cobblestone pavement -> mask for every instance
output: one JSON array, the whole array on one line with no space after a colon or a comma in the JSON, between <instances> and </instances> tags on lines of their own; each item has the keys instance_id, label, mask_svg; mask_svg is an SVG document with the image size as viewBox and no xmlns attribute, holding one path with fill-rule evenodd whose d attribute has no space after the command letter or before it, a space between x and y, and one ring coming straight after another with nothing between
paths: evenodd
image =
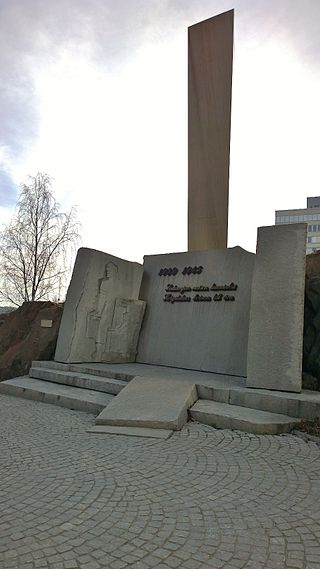
<instances>
[{"instance_id":1,"label":"cobblestone pavement","mask_svg":"<svg viewBox=\"0 0 320 569\"><path fill-rule=\"evenodd\" d=\"M120 569L131 567L138 569L160 569L261 568L320 569L320 448L291 435L277 436L258 436L229 431L223 431L192 423L166 441L131 437L91 434L84 431L94 423L94 416L29 401L1 395L0 503L0 567L26 569Z\"/></svg>"}]
</instances>

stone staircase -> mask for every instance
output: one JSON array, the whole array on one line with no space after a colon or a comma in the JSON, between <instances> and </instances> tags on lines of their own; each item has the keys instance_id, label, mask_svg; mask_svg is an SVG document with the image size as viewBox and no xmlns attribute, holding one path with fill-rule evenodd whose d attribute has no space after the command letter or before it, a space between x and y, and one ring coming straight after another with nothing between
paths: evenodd
<instances>
[{"instance_id":1,"label":"stone staircase","mask_svg":"<svg viewBox=\"0 0 320 569\"><path fill-rule=\"evenodd\" d=\"M198 400L189 410L189 415L193 420L219 428L225 428L244 431L257 434L279 434L291 431L303 418L312 419L320 416L320 392L304 390L300 393L296 393L239 387L228 387L201 385L197 385Z\"/></svg>"},{"instance_id":2,"label":"stone staircase","mask_svg":"<svg viewBox=\"0 0 320 569\"><path fill-rule=\"evenodd\" d=\"M302 419L287 416L282 414L268 412L250 408L218 402L210 400L199 399L189 411L191 417L198 422L213 426L217 428L239 430L257 434L278 434L291 431L298 423Z\"/></svg>"},{"instance_id":3,"label":"stone staircase","mask_svg":"<svg viewBox=\"0 0 320 569\"><path fill-rule=\"evenodd\" d=\"M305 418L312 419L320 416L320 391L303 390L299 393L288 392L242 387L211 387L203 385L197 385L198 398L202 400L208 400L226 404L232 407L238 407L279 414L300 419Z\"/></svg>"},{"instance_id":4,"label":"stone staircase","mask_svg":"<svg viewBox=\"0 0 320 569\"><path fill-rule=\"evenodd\" d=\"M33 362L29 375L0 382L0 392L96 414L96 432L123 432L130 434L128 429L134 429L143 435L143 428L172 430L181 428L187 417L188 412L191 419L219 428L236 429L258 434L277 434L290 431L303 418L320 417L320 392L304 391L300 394L246 388L245 383L233 382L228 378L223 380L196 372L193 376L178 369L176 375L171 368L154 368L133 364L124 365L116 364L63 364L56 362ZM196 395L193 399L188 392L194 388ZM116 397L127 385L128 387L120 398ZM182 423L179 417L184 417Z\"/></svg>"},{"instance_id":5,"label":"stone staircase","mask_svg":"<svg viewBox=\"0 0 320 569\"><path fill-rule=\"evenodd\" d=\"M7 394L61 406L71 409L94 413L100 413L126 385L128 380L103 375L101 369L92 368L88 365L76 364L63 364L55 362L36 362L32 363L28 376L24 376L0 382L0 393Z\"/></svg>"}]
</instances>

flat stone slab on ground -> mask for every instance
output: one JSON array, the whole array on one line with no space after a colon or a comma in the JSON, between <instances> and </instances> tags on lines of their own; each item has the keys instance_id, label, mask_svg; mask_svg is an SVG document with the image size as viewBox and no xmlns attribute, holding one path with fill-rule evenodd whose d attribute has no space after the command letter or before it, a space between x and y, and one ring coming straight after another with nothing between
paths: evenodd
<instances>
[{"instance_id":1,"label":"flat stone slab on ground","mask_svg":"<svg viewBox=\"0 0 320 569\"><path fill-rule=\"evenodd\" d=\"M176 380L174 383L168 378L159 377L156 381L150 381L150 377L141 377L137 376L131 381L96 419L96 425L110 425L140 427L157 428L179 430L186 423L188 416L188 410L197 399L197 391L195 385Z\"/></svg>"},{"instance_id":2,"label":"flat stone slab on ground","mask_svg":"<svg viewBox=\"0 0 320 569\"><path fill-rule=\"evenodd\" d=\"M151 438L168 439L172 435L173 431L165 429L146 428L136 427L131 427L108 425L97 425L87 430L88 433L117 435L128 436L142 437Z\"/></svg>"}]
</instances>

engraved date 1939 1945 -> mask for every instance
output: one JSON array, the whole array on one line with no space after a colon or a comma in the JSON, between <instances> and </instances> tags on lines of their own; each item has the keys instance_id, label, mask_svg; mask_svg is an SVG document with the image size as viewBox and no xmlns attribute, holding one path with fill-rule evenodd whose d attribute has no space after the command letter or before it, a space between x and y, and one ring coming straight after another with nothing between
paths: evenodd
<instances>
[{"instance_id":1,"label":"engraved date 1939 1945","mask_svg":"<svg viewBox=\"0 0 320 569\"><path fill-rule=\"evenodd\" d=\"M203 266L195 266L193 267L189 266L183 268L182 273L184 275L192 275L201 274L203 270ZM169 267L171 268L161 268L159 272L159 276L174 276L179 273L179 269L176 267L172 267L174 268Z\"/></svg>"}]
</instances>

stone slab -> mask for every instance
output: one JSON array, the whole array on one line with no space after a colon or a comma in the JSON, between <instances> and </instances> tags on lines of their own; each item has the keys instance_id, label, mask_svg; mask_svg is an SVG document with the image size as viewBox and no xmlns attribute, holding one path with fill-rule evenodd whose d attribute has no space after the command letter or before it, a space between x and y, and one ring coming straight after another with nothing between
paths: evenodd
<instances>
[{"instance_id":1,"label":"stone slab","mask_svg":"<svg viewBox=\"0 0 320 569\"><path fill-rule=\"evenodd\" d=\"M190 414L192 418L198 421L218 428L239 430L249 432L256 434L279 434L285 432L289 432L301 419L279 414L241 407L213 401L203 400L198 400L190 410Z\"/></svg>"},{"instance_id":2,"label":"stone slab","mask_svg":"<svg viewBox=\"0 0 320 569\"><path fill-rule=\"evenodd\" d=\"M173 431L165 429L148 428L134 427L130 427L107 425L97 425L87 430L88 433L117 435L128 436L142 437L147 438L167 439L172 436Z\"/></svg>"},{"instance_id":3,"label":"stone slab","mask_svg":"<svg viewBox=\"0 0 320 569\"><path fill-rule=\"evenodd\" d=\"M112 378L100 377L89 374L68 371L64 371L53 369L32 367L29 372L29 377L74 387L78 387L82 389L87 389L95 391L99 391L115 395L119 393L127 384L125 381L119 380Z\"/></svg>"},{"instance_id":4,"label":"stone slab","mask_svg":"<svg viewBox=\"0 0 320 569\"><path fill-rule=\"evenodd\" d=\"M140 298L148 303L138 345L137 362L199 370L241 376L246 376L246 365L252 278L255 255L238 247L225 250L216 250L146 256L144 262L144 270ZM236 290L219 290L223 286L228 287L232 283L236 284ZM170 292L171 287L186 288L183 292ZM208 288L208 291L198 290L202 287ZM211 290L214 284L216 290Z\"/></svg>"},{"instance_id":5,"label":"stone slab","mask_svg":"<svg viewBox=\"0 0 320 569\"><path fill-rule=\"evenodd\" d=\"M320 392L304 390L299 393L247 388L231 388L229 391L229 403L235 405L267 411L302 418L313 418L320 417Z\"/></svg>"},{"instance_id":6,"label":"stone slab","mask_svg":"<svg viewBox=\"0 0 320 569\"><path fill-rule=\"evenodd\" d=\"M247 387L252 387L297 392L301 391L304 311L305 269L306 257L305 253L307 224L290 224L259 228L258 232L257 251L253 278L248 353Z\"/></svg>"},{"instance_id":7,"label":"stone slab","mask_svg":"<svg viewBox=\"0 0 320 569\"><path fill-rule=\"evenodd\" d=\"M142 275L142 266L137 263L129 262L96 250L81 248L78 252L65 304L59 332L55 356L56 361L66 363L89 362L112 362L135 361L138 337L145 308L144 302L138 300L140 286Z\"/></svg>"},{"instance_id":8,"label":"stone slab","mask_svg":"<svg viewBox=\"0 0 320 569\"><path fill-rule=\"evenodd\" d=\"M126 366L131 364L111 364L105 363L67 364L54 361L44 361L46 360L38 361L36 360L32 362L32 367L42 368L51 370L56 369L56 370L76 372L109 378L112 378L127 381L131 380L135 375L139 375L138 373L132 374L121 371L127 368L121 368L122 365Z\"/></svg>"},{"instance_id":9,"label":"stone slab","mask_svg":"<svg viewBox=\"0 0 320 569\"><path fill-rule=\"evenodd\" d=\"M230 140L232 71L233 53L233 24L234 12L232 10L188 27L188 162L188 250L203 250L217 248L225 248L227 244Z\"/></svg>"},{"instance_id":10,"label":"stone slab","mask_svg":"<svg viewBox=\"0 0 320 569\"><path fill-rule=\"evenodd\" d=\"M223 403L229 403L230 395L230 387L226 385L226 387L221 387L202 385L197 385L197 391L199 399L207 399L217 401Z\"/></svg>"},{"instance_id":11,"label":"stone slab","mask_svg":"<svg viewBox=\"0 0 320 569\"><path fill-rule=\"evenodd\" d=\"M241 377L201 371L195 370L191 370L180 368L153 365L134 362L135 363L111 364L104 363L96 364L82 364L70 365L71 370L82 368L84 373L90 373L129 381L137 376L149 377L151 381L163 377L179 380L195 384L210 385L225 387L226 385L230 386L239 387L245 386L245 378Z\"/></svg>"},{"instance_id":12,"label":"stone slab","mask_svg":"<svg viewBox=\"0 0 320 569\"><path fill-rule=\"evenodd\" d=\"M150 377L141 377L137 376L131 381L96 419L96 425L111 425L136 427L159 428L173 430L180 430L187 420L188 416L188 410L197 399L197 393L195 385L177 381L173 382L167 378L159 378L155 381L150 381Z\"/></svg>"},{"instance_id":13,"label":"stone slab","mask_svg":"<svg viewBox=\"0 0 320 569\"><path fill-rule=\"evenodd\" d=\"M99 412L107 406L112 400L114 396L109 394L53 383L32 378L28 376L24 376L1 382L0 383L0 393L11 395L45 403L56 405L90 413L95 413Z\"/></svg>"}]
</instances>

